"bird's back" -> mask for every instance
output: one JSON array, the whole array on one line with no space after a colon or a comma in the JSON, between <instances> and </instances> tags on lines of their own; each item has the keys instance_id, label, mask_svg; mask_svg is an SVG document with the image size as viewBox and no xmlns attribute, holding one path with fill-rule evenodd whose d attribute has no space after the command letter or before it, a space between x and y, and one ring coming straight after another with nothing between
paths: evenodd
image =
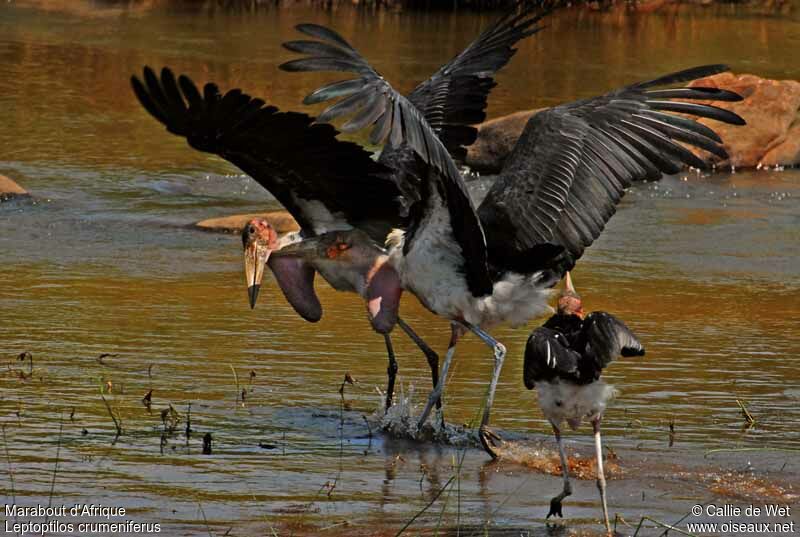
<instances>
[{"instance_id":1,"label":"bird's back","mask_svg":"<svg viewBox=\"0 0 800 537\"><path fill-rule=\"evenodd\" d=\"M577 315L555 314L543 325L532 332L528 340L525 351L524 382L530 390L538 382L552 382L556 380L577 385L583 385L598 381L603 370L617 356L639 356L645 353L644 347L624 323L612 315L604 312L594 312L583 319Z\"/></svg>"}]
</instances>

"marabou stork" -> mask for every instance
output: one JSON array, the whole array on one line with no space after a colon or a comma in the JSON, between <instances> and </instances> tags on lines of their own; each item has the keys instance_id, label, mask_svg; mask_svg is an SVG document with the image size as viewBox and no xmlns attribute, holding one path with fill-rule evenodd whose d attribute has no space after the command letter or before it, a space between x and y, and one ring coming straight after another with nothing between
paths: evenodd
<instances>
[{"instance_id":1,"label":"marabou stork","mask_svg":"<svg viewBox=\"0 0 800 537\"><path fill-rule=\"evenodd\" d=\"M643 356L646 350L624 323L609 313L596 312L586 315L582 307L581 297L575 290L568 272L564 290L559 299L556 313L542 326L532 331L526 345L524 357L524 384L529 389L536 388L540 407L551 424L558 444L564 482L562 492L551 500L550 510L547 516L563 516L561 501L571 494L568 463L561 437L561 426L565 420L574 431L584 419L591 422L594 433L597 462L597 485L600 493L606 530L610 533L600 431L600 423L607 404L614 394L614 388L600 379L602 371L617 356Z\"/></svg>"},{"instance_id":2,"label":"marabou stork","mask_svg":"<svg viewBox=\"0 0 800 537\"><path fill-rule=\"evenodd\" d=\"M438 135L444 131L439 116L425 117L336 32L318 26L300 30L318 39L310 44L292 49L311 55L282 65L288 71L343 71L357 74L357 78L321 87L306 99L314 101L344 97L319 115L319 122L356 114L351 123L361 127L373 124L372 142L388 141L388 145L408 144L428 167L417 175L422 179L405 228L389 235L389 263L398 275L397 280L382 282L381 294L391 292L384 286L396 284L411 292L431 311L451 321L452 336L439 379L419 420L421 426L441 392L458 339L465 329L473 332L494 350L494 368L485 403L479 436L487 452L496 457L487 425L506 348L483 330L504 321L515 327L549 310L547 303L550 290L575 263L599 235L632 181L660 178L663 173L677 173L683 164L705 169L708 164L677 141L696 147L725 159L727 155L716 132L686 116L706 117L733 124L745 124L740 116L715 106L684 100L739 101L742 97L732 92L714 88L673 86L727 70L722 64L696 67L618 89L601 96L554 107L532 116L486 198L477 208L468 195L463 180ZM314 237L293 246L314 249Z\"/></svg>"},{"instance_id":3,"label":"marabou stork","mask_svg":"<svg viewBox=\"0 0 800 537\"><path fill-rule=\"evenodd\" d=\"M314 124L314 118L294 112L283 112L235 89L222 96L214 84L206 85L202 95L187 76L176 78L169 69L162 70L160 78L146 66L142 82L132 76L132 86L141 104L172 133L185 137L193 148L219 155L234 164L272 193L300 224L300 231L279 236L270 223L261 217L248 222L242 233L249 301L254 308L265 268L269 266L289 303L302 318L314 323L321 318L322 308L312 285L317 271L335 290L359 293L367 301L372 327L384 337L389 359L386 407L390 407L398 368L389 334L396 323L421 348L429 363L434 387L438 381L438 355L398 316L399 286L391 283L397 274L387 264L383 242L391 229L404 226L410 205L418 199L414 151L402 145L385 151L376 163L362 147L335 139L338 132L329 125ZM542 29L536 24L549 12L551 7L526 1L482 32L468 47L410 93L408 99L429 121L441 123L441 141L458 161L464 158L467 146L474 142L478 132L472 125L484 120L488 94L495 85L493 75L513 57L516 42ZM290 255L272 256L273 252L310 237L341 240L337 249L324 249L323 256ZM342 241L354 236L363 247L358 253L345 249ZM361 128L361 122L375 118L360 118L343 127L345 131ZM369 285L389 288L386 294L370 296ZM292 50L308 50L309 41L286 44ZM326 88L325 96L341 94L343 86ZM318 27L310 24L297 27L313 35Z\"/></svg>"}]
</instances>

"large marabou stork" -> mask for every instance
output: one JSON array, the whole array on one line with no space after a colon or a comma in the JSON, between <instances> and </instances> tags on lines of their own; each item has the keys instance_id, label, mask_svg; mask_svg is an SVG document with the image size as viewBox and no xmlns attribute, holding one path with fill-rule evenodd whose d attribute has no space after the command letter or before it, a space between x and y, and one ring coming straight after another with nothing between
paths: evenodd
<instances>
[{"instance_id":1,"label":"large marabou stork","mask_svg":"<svg viewBox=\"0 0 800 537\"><path fill-rule=\"evenodd\" d=\"M572 493L569 477L568 461L561 438L561 427L565 420L574 431L585 420L590 421L593 427L597 464L597 484L600 494L606 531L611 534L608 512L600 430L600 423L608 402L614 395L615 389L600 379L602 371L616 357L644 356L645 349L628 327L610 313L596 312L586 315L583 309L581 297L575 290L568 272L565 279L565 288L558 301L557 312L542 326L532 331L527 342L524 355L523 381L528 389L536 388L540 407L553 428L558 445L564 483L562 492L553 498L547 518L554 515L562 517L562 500Z\"/></svg>"},{"instance_id":2,"label":"large marabou stork","mask_svg":"<svg viewBox=\"0 0 800 537\"><path fill-rule=\"evenodd\" d=\"M390 407L398 368L389 334L396 323L421 349L429 362L434 388L438 380L438 356L398 315L399 293L391 292L378 296L368 296L369 283L391 282L395 274L385 262L384 240L391 229L405 225L410 204L418 200L415 156L413 150L402 145L385 150L376 164L360 146L336 140L337 131L330 126L313 124L314 119L302 113L282 112L235 89L222 96L214 84L206 85L202 95L187 76L176 78L169 69L162 70L160 78L150 69L145 67L142 81L133 76L132 87L143 106L172 133L185 137L193 148L220 156L233 163L271 192L299 223L301 230L280 236L265 218L252 219L243 229L246 280L251 307L255 306L266 265L270 268L288 302L303 319L314 323L322 317L322 307L312 285L317 272L336 290L354 292L366 299L373 328L384 336L389 361L386 407ZM467 146L475 141L478 132L472 125L484 120L488 94L495 85L493 75L511 60L518 41L541 30L537 23L552 9L548 3L522 2L484 31L460 53L410 93L408 99L427 120L441 124L440 139L456 160L464 160ZM338 249L323 249L323 256L292 255L272 256L273 252L304 239L317 236L340 240ZM352 236L363 246L359 252L347 251L342 242ZM334 85L307 101L339 94L344 87ZM346 131L361 129L364 117L342 127ZM293 50L305 50L309 42L297 42L286 45ZM318 27L310 24L297 27L313 35Z\"/></svg>"},{"instance_id":3,"label":"large marabou stork","mask_svg":"<svg viewBox=\"0 0 800 537\"><path fill-rule=\"evenodd\" d=\"M683 164L705 169L708 164L677 141L699 148L724 159L728 157L716 132L686 116L705 117L733 124L745 124L740 116L716 106L684 100L739 101L742 97L730 91L700 87L674 87L675 85L727 70L725 65L696 67L618 89L601 96L554 107L532 116L488 195L477 208L471 200L456 167L437 135L443 130L435 117L431 122L389 84L352 46L332 30L314 27L314 44L294 49L310 55L281 66L288 71L342 71L356 73L357 78L321 88L309 97L344 97L321 114L320 121L355 114L361 127L373 122L372 141L386 141L393 146L406 142L429 167L418 187L419 199L411 207L409 225L389 236L389 263L399 275L399 286L413 293L429 310L451 321L451 338L438 383L421 414L420 426L440 396L458 338L469 329L494 350L494 366L478 434L485 449L495 458L492 435L487 429L493 399L506 350L484 330L501 322L517 326L548 310L549 289L567 273L602 231L632 181L659 179L663 173L677 173Z\"/></svg>"}]
</instances>

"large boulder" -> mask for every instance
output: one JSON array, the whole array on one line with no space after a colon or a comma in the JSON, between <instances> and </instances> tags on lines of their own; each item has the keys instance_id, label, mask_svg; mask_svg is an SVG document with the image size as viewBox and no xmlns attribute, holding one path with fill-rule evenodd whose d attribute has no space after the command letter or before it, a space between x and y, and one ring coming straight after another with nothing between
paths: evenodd
<instances>
[{"instance_id":1,"label":"large boulder","mask_svg":"<svg viewBox=\"0 0 800 537\"><path fill-rule=\"evenodd\" d=\"M272 225L278 233L284 233L299 230L299 226L292 216L287 211L273 211L271 212L252 214L243 214L209 219L198 222L193 225L200 229L208 231L235 233L241 232L244 227L252 218L261 217L267 219Z\"/></svg>"},{"instance_id":2,"label":"large boulder","mask_svg":"<svg viewBox=\"0 0 800 537\"><path fill-rule=\"evenodd\" d=\"M542 109L518 112L486 121L477 125L478 133L476 141L467 150L466 164L473 170L483 173L496 173L500 171L505 160L512 150L528 121L534 114Z\"/></svg>"},{"instance_id":3,"label":"large boulder","mask_svg":"<svg viewBox=\"0 0 800 537\"><path fill-rule=\"evenodd\" d=\"M748 74L737 75L730 73L722 73L694 81L690 85L722 88L737 92L745 98L739 103L713 103L718 106L734 111L745 119L747 125L743 127L725 124L711 120L700 120L719 134L730 157L728 164L738 167L787 166L800 164L800 82L791 80L771 80Z\"/></svg>"},{"instance_id":4,"label":"large boulder","mask_svg":"<svg viewBox=\"0 0 800 537\"><path fill-rule=\"evenodd\" d=\"M741 94L745 99L739 103L716 102L711 104L736 112L746 120L747 126L730 125L707 119L699 120L719 133L730 156L730 161L716 163L722 166L748 167L800 165L800 82L789 80L778 81L747 74L723 73L695 81L689 85L725 88ZM538 110L519 112L487 121L478 125L478 139L468 150L466 163L475 170L485 173L498 173L510 153L528 120Z\"/></svg>"},{"instance_id":5,"label":"large boulder","mask_svg":"<svg viewBox=\"0 0 800 537\"><path fill-rule=\"evenodd\" d=\"M3 175L0 175L0 201L4 201L13 197L28 196L28 192L11 179Z\"/></svg>"}]
</instances>

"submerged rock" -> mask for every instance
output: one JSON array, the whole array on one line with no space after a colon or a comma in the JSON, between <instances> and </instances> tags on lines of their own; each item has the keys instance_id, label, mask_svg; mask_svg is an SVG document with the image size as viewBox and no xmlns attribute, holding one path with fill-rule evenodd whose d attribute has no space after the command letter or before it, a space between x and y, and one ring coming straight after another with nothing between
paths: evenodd
<instances>
[{"instance_id":1,"label":"submerged rock","mask_svg":"<svg viewBox=\"0 0 800 537\"><path fill-rule=\"evenodd\" d=\"M287 211L270 211L272 212L234 215L223 217L208 219L198 222L193 226L203 230L219 232L237 233L242 230L249 220L255 217L260 217L265 218L271 223L278 233L284 233L299 230L299 226L292 216Z\"/></svg>"},{"instance_id":2,"label":"submerged rock","mask_svg":"<svg viewBox=\"0 0 800 537\"><path fill-rule=\"evenodd\" d=\"M29 196L29 193L14 181L6 176L0 175L0 202L14 197Z\"/></svg>"},{"instance_id":3,"label":"submerged rock","mask_svg":"<svg viewBox=\"0 0 800 537\"><path fill-rule=\"evenodd\" d=\"M699 120L719 133L730 156L729 162L714 162L722 166L732 165L738 167L783 166L800 165L800 82L791 80L771 80L748 74L722 73L695 81L689 85L724 88L737 92L745 98L739 103L715 102L710 104L736 112L746 120L747 126L730 125L707 119ZM510 153L529 118L542 109L514 113L478 124L478 139L468 150L466 164L478 171L485 173L498 173ZM703 157L709 156L698 150Z\"/></svg>"}]
</instances>

